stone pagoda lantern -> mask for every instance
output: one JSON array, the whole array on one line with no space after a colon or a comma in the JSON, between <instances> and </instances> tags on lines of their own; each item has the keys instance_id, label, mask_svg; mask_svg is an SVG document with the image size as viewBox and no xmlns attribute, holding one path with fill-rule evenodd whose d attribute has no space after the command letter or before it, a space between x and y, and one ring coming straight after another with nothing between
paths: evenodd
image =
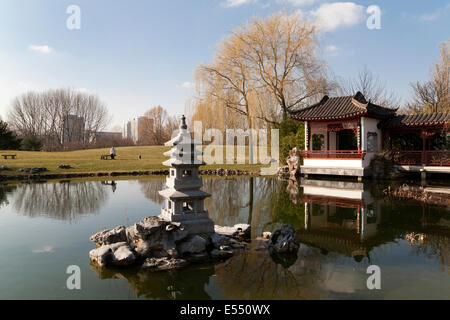
<instances>
[{"instance_id":1,"label":"stone pagoda lantern","mask_svg":"<svg viewBox=\"0 0 450 320\"><path fill-rule=\"evenodd\" d=\"M169 176L166 179L166 189L159 191L159 193L165 200L160 217L165 220L173 222L180 222L190 234L207 234L214 233L214 223L209 217L208 211L204 207L204 199L211 195L199 189L203 187L202 180L199 176L199 166L204 165L203 161L196 158L204 153L197 150L196 146L202 145L200 141L193 139L187 129L186 120L185 116L183 116L180 123L179 132L177 136L164 144L173 148L163 155L170 156L170 159L162 163L170 168Z\"/></svg>"}]
</instances>

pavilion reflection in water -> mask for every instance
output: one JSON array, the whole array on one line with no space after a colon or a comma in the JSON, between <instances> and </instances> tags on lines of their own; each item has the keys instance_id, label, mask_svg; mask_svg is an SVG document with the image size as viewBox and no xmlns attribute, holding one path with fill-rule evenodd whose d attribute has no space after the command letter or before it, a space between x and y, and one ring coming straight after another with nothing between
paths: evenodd
<instances>
[{"instance_id":1,"label":"pavilion reflection in water","mask_svg":"<svg viewBox=\"0 0 450 320\"><path fill-rule=\"evenodd\" d=\"M300 184L304 191L301 201L305 203L305 230L299 232L299 241L319 247L325 252L335 252L350 256L359 261L366 256L370 260L369 253L372 248L383 243L383 239L377 239L377 227L381 221L381 214L380 203L375 202L367 186L360 182L314 180L302 179Z\"/></svg>"}]
</instances>

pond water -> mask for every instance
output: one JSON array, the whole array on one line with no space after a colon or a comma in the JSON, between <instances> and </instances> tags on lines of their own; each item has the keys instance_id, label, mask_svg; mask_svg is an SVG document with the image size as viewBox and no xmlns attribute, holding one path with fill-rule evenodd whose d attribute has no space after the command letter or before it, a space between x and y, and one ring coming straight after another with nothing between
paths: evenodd
<instances>
[{"instance_id":1,"label":"pond water","mask_svg":"<svg viewBox=\"0 0 450 320\"><path fill-rule=\"evenodd\" d=\"M101 181L68 181L0 186L0 299L397 299L450 299L450 208L425 205L411 201L388 199L383 195L383 185L317 180L303 180L295 184L273 178L204 178L204 190L212 194L206 205L214 222L220 225L251 224L253 238L265 231L271 231L286 222L298 229L298 239L301 244L297 257L286 259L271 257L267 251L253 250L261 244L253 240L249 250L239 252L228 261L212 265L193 265L183 270L157 273L118 269L100 270L90 265L88 253L95 245L88 240L90 236L100 230L118 225L131 225L148 216L160 214L161 200L157 192L164 186L164 178L148 178L144 180ZM67 269L71 264L81 267L81 290L66 289ZM369 290L366 284L368 276L367 267L375 264L381 268L381 290Z\"/></svg>"}]
</instances>

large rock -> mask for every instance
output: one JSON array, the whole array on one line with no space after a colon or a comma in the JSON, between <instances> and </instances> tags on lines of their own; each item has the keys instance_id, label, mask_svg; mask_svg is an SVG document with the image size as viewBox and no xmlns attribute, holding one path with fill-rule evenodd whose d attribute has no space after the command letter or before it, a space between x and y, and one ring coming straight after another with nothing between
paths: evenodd
<instances>
[{"instance_id":1,"label":"large rock","mask_svg":"<svg viewBox=\"0 0 450 320\"><path fill-rule=\"evenodd\" d=\"M220 248L220 246L230 245L230 238L222 234L219 234L215 233L211 235L210 238L212 245L216 248Z\"/></svg>"},{"instance_id":2,"label":"large rock","mask_svg":"<svg viewBox=\"0 0 450 320\"><path fill-rule=\"evenodd\" d=\"M215 233L228 236L235 238L237 238L241 240L250 239L251 235L251 226L248 224L237 224L232 227L228 227L226 226L224 227L216 225L214 226Z\"/></svg>"},{"instance_id":3,"label":"large rock","mask_svg":"<svg viewBox=\"0 0 450 320\"><path fill-rule=\"evenodd\" d=\"M127 266L135 263L137 259L135 254L126 242L122 242L113 244L100 246L99 248L90 251L90 260L96 263L100 266Z\"/></svg>"},{"instance_id":4,"label":"large rock","mask_svg":"<svg viewBox=\"0 0 450 320\"><path fill-rule=\"evenodd\" d=\"M169 257L178 257L177 244L182 241L188 236L188 232L182 228L179 223L174 223L160 219L159 217L149 217L142 221L127 229L128 238L133 242L136 247L136 252L141 256L145 258L154 257L158 258Z\"/></svg>"},{"instance_id":5,"label":"large rock","mask_svg":"<svg viewBox=\"0 0 450 320\"><path fill-rule=\"evenodd\" d=\"M206 249L206 240L199 236L197 235L190 238L186 241L181 242L178 246L178 253L181 255L190 254L194 254L204 252Z\"/></svg>"},{"instance_id":6,"label":"large rock","mask_svg":"<svg viewBox=\"0 0 450 320\"><path fill-rule=\"evenodd\" d=\"M125 245L120 247L115 251L114 252L114 258L112 262L113 265L122 266L132 265L136 261L136 257L135 255L127 245Z\"/></svg>"},{"instance_id":7,"label":"large rock","mask_svg":"<svg viewBox=\"0 0 450 320\"><path fill-rule=\"evenodd\" d=\"M94 242L99 246L112 244L122 242L126 242L127 240L126 228L123 226L119 226L115 228L111 230L112 229L107 229L99 232L90 237L90 240Z\"/></svg>"},{"instance_id":8,"label":"large rock","mask_svg":"<svg viewBox=\"0 0 450 320\"><path fill-rule=\"evenodd\" d=\"M110 265L112 261L114 258L114 254L110 246L106 245L100 247L96 249L94 249L89 252L90 260L96 263L100 266L105 266Z\"/></svg>"},{"instance_id":9,"label":"large rock","mask_svg":"<svg viewBox=\"0 0 450 320\"><path fill-rule=\"evenodd\" d=\"M281 228L274 231L271 235L269 241L269 250L278 253L297 253L299 248L299 244L297 241L297 233L295 229L290 225L284 224Z\"/></svg>"},{"instance_id":10,"label":"large rock","mask_svg":"<svg viewBox=\"0 0 450 320\"><path fill-rule=\"evenodd\" d=\"M176 269L178 269L184 267L188 265L187 261L183 259L165 258L150 258L146 259L141 268L157 271Z\"/></svg>"},{"instance_id":11,"label":"large rock","mask_svg":"<svg viewBox=\"0 0 450 320\"><path fill-rule=\"evenodd\" d=\"M166 231L166 227L171 223L161 219L157 217L149 217L140 222L137 223L131 227L127 228L127 232L128 236L132 239L141 239L146 240L151 237L154 237L155 235Z\"/></svg>"}]
</instances>

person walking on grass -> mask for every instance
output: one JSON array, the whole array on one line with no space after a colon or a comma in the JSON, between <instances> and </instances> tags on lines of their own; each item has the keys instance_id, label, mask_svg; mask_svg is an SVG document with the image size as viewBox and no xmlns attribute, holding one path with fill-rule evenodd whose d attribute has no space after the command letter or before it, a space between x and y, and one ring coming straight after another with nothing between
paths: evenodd
<instances>
[{"instance_id":1,"label":"person walking on grass","mask_svg":"<svg viewBox=\"0 0 450 320\"><path fill-rule=\"evenodd\" d=\"M111 147L110 152L111 159L114 160L116 156L116 151L114 147L115 146Z\"/></svg>"}]
</instances>

